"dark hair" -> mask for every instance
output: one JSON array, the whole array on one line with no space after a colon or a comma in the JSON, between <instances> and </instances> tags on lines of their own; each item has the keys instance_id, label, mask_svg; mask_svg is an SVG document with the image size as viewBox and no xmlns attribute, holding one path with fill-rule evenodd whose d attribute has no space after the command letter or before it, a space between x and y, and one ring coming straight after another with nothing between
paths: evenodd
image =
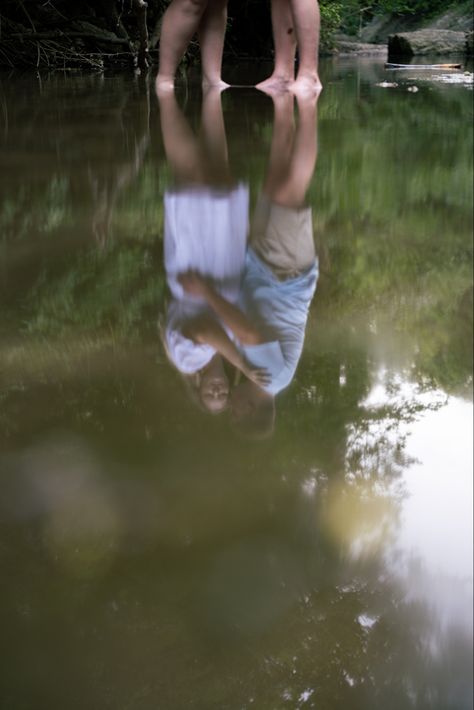
<instances>
[{"instance_id":1,"label":"dark hair","mask_svg":"<svg viewBox=\"0 0 474 710\"><path fill-rule=\"evenodd\" d=\"M259 400L255 408L252 412L241 417L233 420L233 426L236 431L245 438L251 440L261 440L266 439L272 436L274 431L275 415L275 402L273 397Z\"/></svg>"}]
</instances>

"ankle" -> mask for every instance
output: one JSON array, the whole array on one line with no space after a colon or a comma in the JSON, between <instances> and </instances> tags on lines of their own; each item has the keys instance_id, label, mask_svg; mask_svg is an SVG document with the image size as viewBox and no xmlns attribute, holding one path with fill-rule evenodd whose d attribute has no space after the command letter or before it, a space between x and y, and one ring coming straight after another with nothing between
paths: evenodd
<instances>
[{"instance_id":1,"label":"ankle","mask_svg":"<svg viewBox=\"0 0 474 710\"><path fill-rule=\"evenodd\" d=\"M280 65L276 64L272 73L272 77L277 78L284 81L294 81L294 66L284 65Z\"/></svg>"},{"instance_id":2,"label":"ankle","mask_svg":"<svg viewBox=\"0 0 474 710\"><path fill-rule=\"evenodd\" d=\"M202 79L202 84L204 88L212 87L225 88L230 85L224 82L219 74L216 75L212 74L211 75L207 74L203 74Z\"/></svg>"},{"instance_id":3,"label":"ankle","mask_svg":"<svg viewBox=\"0 0 474 710\"><path fill-rule=\"evenodd\" d=\"M319 80L318 69L313 66L307 67L303 65L300 65L296 76L296 80L300 79Z\"/></svg>"}]
</instances>

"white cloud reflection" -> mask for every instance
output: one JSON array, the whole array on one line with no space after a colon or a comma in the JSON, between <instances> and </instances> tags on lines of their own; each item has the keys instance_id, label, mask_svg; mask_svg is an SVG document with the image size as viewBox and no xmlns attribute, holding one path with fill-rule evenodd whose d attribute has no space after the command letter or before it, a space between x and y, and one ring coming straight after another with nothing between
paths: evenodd
<instances>
[{"instance_id":1,"label":"white cloud reflection","mask_svg":"<svg viewBox=\"0 0 474 710\"><path fill-rule=\"evenodd\" d=\"M402 554L391 557L397 560L398 572L405 577L411 596L423 598L435 610L442 624L456 624L472 630L473 616L473 493L472 404L453 397L441 410L427 413L421 420L411 425L411 434L407 441L407 453L418 461L402 474L405 492L395 546Z\"/></svg>"}]
</instances>

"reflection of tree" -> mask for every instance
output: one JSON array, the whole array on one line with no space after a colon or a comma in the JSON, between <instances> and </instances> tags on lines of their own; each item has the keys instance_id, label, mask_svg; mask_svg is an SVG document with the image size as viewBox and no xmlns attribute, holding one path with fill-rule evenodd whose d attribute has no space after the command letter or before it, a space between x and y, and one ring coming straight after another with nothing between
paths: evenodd
<instances>
[{"instance_id":1,"label":"reflection of tree","mask_svg":"<svg viewBox=\"0 0 474 710\"><path fill-rule=\"evenodd\" d=\"M419 341L420 348L414 369L415 378L429 387L438 385L448 392L469 396L472 391L473 337L473 286L469 285L456 302L452 303L449 310L441 303L424 315L419 324L422 336Z\"/></svg>"},{"instance_id":2,"label":"reflection of tree","mask_svg":"<svg viewBox=\"0 0 474 710\"><path fill-rule=\"evenodd\" d=\"M329 234L332 269L326 285L326 297L317 308L328 306L329 318L343 319L349 328L356 318L358 327L370 323L389 342L392 337L395 354L420 382L425 378L453 392L468 392L472 366L467 331L464 344L459 336L463 327L453 327L453 321L468 321L468 294L472 286L472 202L471 179L472 131L459 131L460 123L469 124L467 92L422 88L416 104L405 101L402 91L375 96L371 83L380 80L361 71L358 84L346 75L340 78L344 91L330 86L321 107L321 142L325 149L321 151L318 182L315 186L314 198L319 206L316 227L321 234ZM465 303L465 316L459 316L461 302ZM346 121L350 105L354 120ZM443 363L451 360L442 375Z\"/></svg>"},{"instance_id":3,"label":"reflection of tree","mask_svg":"<svg viewBox=\"0 0 474 710\"><path fill-rule=\"evenodd\" d=\"M146 698L192 707L195 697L206 707L242 707L253 697L255 707L299 707L307 693L324 708L464 708L468 696L469 646L458 633L437 637L436 620L423 604L408 600L398 580L389 575L378 550L353 558L346 541L334 538L324 516L332 501L330 469L314 489L307 485L306 473L295 468L282 482L284 448L275 437L273 454L216 437L225 433L219 422L211 421L210 430L203 427L201 418L170 402L165 415L149 400L130 391L112 415L110 397L119 395L117 388L105 401L96 395L95 412L74 427L82 434L71 441L43 435L42 444L1 462L19 477L17 487L28 501L28 464L39 460L46 476L33 469L29 478L51 495L50 476L60 475L62 496L50 502L42 496L42 515L35 517L36 534L22 535L9 526L8 546L14 560L22 559L2 585L2 607L17 610L1 622L5 634L11 640L6 686L12 688L21 667L23 693L38 689L33 660L45 628L55 628L55 642L62 651L59 659L52 645L43 662L56 664L68 686L55 686L59 698L72 687L80 688L78 704L101 705L106 692L109 702L133 702L137 679L148 689ZM146 439L144 428L158 418L159 428ZM18 663L25 641L30 654L26 666ZM65 640L74 636L76 653L65 653ZM99 667L93 685L79 682ZM188 446L179 448L178 421ZM85 504L87 509L88 526L78 513ZM29 624L22 614L34 614L35 624ZM365 497L378 494L360 490L353 493ZM173 679L178 675L184 681L177 690ZM98 520L93 517L102 510L108 512ZM130 660L130 645L138 649Z\"/></svg>"},{"instance_id":4,"label":"reflection of tree","mask_svg":"<svg viewBox=\"0 0 474 710\"><path fill-rule=\"evenodd\" d=\"M437 387L458 392L471 374L467 322L472 305L470 263L470 196L445 186L463 184L468 166L466 137L443 107L445 99L420 92L416 110L401 102L400 132L424 115L424 135L414 151L402 146L411 171L398 178L394 169L400 143L390 140L388 119L399 99L385 95L375 102L368 91L356 120L340 132L337 115L352 115L350 86L329 87L321 108L335 114L321 123L321 161L313 194L316 223L328 254L296 382L281 398L276 433L271 442L244 443L233 437L226 421L207 420L187 406L178 383L164 363L156 363L156 306L162 303L164 283L157 276L158 188L161 177L146 158L139 176L116 201L111 222L115 234L104 249L90 245L91 202L86 202L89 233L57 247L46 239L69 233L84 201L91 199L87 171L71 181L67 170L3 202L2 223L8 226L3 277L2 376L6 385L0 397L0 444L11 453L0 460L0 468L25 482L25 456L14 452L32 447L31 461L48 441L47 471L60 459L65 479L80 459L75 448L54 439L58 431L72 432L94 464L100 485L21 525L5 522L7 556L1 592L2 628L10 651L1 681L11 694L41 692L43 698L54 690L33 671L40 653L49 677L62 678L48 707L156 706L192 707L198 697L203 707L256 707L312 707L327 708L464 710L470 679L470 646L460 633L437 634L436 621L424 604L407 599L398 580L389 574L380 551L397 524L401 498L400 473L409 466L404 439L408 423L439 403ZM133 165L144 101L132 95L122 114L131 152L113 165ZM256 137L266 139L265 128L248 121L253 143L251 180L256 181L263 167ZM83 530L79 513L83 503L93 512L106 510L99 527ZM101 170L100 156L89 156L101 185L113 186L114 170ZM370 395L380 375L380 361L387 364L382 401L371 403ZM438 173L426 152L443 129ZM60 520L67 533L53 551L72 560L56 560L50 548ZM457 98L451 108L462 115L466 105ZM44 639L53 629L55 643L45 649ZM82 697L71 701L70 688L81 688ZM408 393L401 385L413 375L415 381ZM33 237L25 249L22 242L31 227ZM348 169L339 170L341 154L347 157ZM65 146L67 120L58 136ZM239 134L233 146L244 144L247 134ZM107 565L97 555L107 549Z\"/></svg>"},{"instance_id":5,"label":"reflection of tree","mask_svg":"<svg viewBox=\"0 0 474 710\"><path fill-rule=\"evenodd\" d=\"M1 314L6 337L3 342L4 356L24 367L30 350L30 362L46 361L49 350L53 361L78 360L78 355L106 347L124 337L135 338L146 313L154 309L163 297L164 283L157 272L155 243L161 212L156 195L159 176L152 166L144 163L150 136L150 108L148 88L131 81L113 80L113 92L106 82L82 78L68 83L64 101L61 83L53 82L38 97L31 117L23 116L23 97L4 96L11 113L7 149L22 168L23 155L39 152L34 136L42 132L43 140L37 160L41 179L25 182L23 173L13 173L11 188L7 186L0 216L4 228L2 301L8 306ZM76 116L85 114L88 118L83 137L71 133ZM48 348L37 339L46 336L58 340L63 355L54 356L55 347L51 340ZM49 116L55 110L60 116L56 126L49 125ZM22 284L26 274L29 286L26 291ZM91 248L91 235L99 248ZM23 183L15 193L16 183ZM15 321L22 326L12 328Z\"/></svg>"},{"instance_id":6,"label":"reflection of tree","mask_svg":"<svg viewBox=\"0 0 474 710\"><path fill-rule=\"evenodd\" d=\"M356 83L344 75L337 86L329 85L321 107L321 153L318 175L309 197L315 208L315 226L332 269L322 279L317 298L317 320L336 321L343 327L375 327L407 369L411 366L417 380L441 385L454 392L469 390L470 369L469 318L470 269L472 208L470 190L471 134L458 130L460 120L468 120L469 98L468 94L419 91L416 105L400 93L378 92L376 101L362 75L354 114ZM45 149L61 155L61 162L46 163L40 156L37 161L43 180L24 183L25 165L20 186L13 174L11 192L7 188L0 210L3 238L2 252L4 293L1 300L8 306L22 299L22 321L59 333L69 317L89 332L97 325L104 289L96 289L98 306L92 318L93 284L98 264L111 259L108 280L115 269L121 282L125 261L138 271L142 247L144 264L149 264L162 215L158 194L167 175L145 159L138 178L134 179L148 137L148 103L140 88L128 83L85 78L75 81L73 91L58 99L62 87L58 82L46 85L30 113L31 94L13 101L6 87L4 96L9 108L9 130L5 151L21 146L23 155L36 155L35 131L42 134ZM269 140L270 113L263 97L243 103L232 94L223 98L229 109L230 151L239 174L251 175L251 186L259 182L266 155L260 144ZM103 260L80 253L91 230L91 220L101 243L111 229L116 236ZM71 114L80 115L88 107L87 136L82 139L80 156L71 133ZM126 309L137 305L128 297L119 304L122 322L136 322L136 313L127 318ZM48 130L49 112L54 108L62 120ZM24 293L22 273L33 286ZM87 308L75 296L86 291ZM102 320L113 324L113 307ZM400 153L404 156L404 170L398 170Z\"/></svg>"}]
</instances>

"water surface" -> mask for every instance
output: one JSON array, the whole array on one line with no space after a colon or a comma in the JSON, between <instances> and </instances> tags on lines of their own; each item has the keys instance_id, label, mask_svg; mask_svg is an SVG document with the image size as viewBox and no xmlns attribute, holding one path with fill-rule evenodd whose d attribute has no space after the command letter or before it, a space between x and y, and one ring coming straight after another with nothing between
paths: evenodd
<instances>
[{"instance_id":1,"label":"water surface","mask_svg":"<svg viewBox=\"0 0 474 710\"><path fill-rule=\"evenodd\" d=\"M124 76L1 76L0 264L0 473L2 665L0 691L4 708L102 708L127 709L175 708L462 709L472 706L472 83L397 76L396 87L379 86L393 80L380 63L343 61L323 65L324 86L312 124L319 149L307 190L320 273L306 328L303 351L290 385L276 395L274 431L257 441L238 432L229 410L215 416L203 411L165 352L159 325L165 323L171 299L163 253L164 194L179 183L166 144L160 108L151 82ZM247 87L221 95L229 173L213 172L214 189L245 185L252 215L268 174L276 118L271 98ZM203 104L199 86L193 81L177 90L177 106L193 141L199 136ZM212 117L204 168L211 170L210 144L221 148L217 111ZM229 72L237 84L250 76L239 66ZM295 109L290 131L300 127L305 111Z\"/></svg>"}]
</instances>

